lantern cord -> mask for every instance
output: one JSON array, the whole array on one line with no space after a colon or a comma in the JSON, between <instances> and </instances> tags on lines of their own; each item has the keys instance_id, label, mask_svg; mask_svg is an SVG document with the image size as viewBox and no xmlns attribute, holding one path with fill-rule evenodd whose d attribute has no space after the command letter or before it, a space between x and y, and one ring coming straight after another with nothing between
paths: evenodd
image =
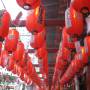
<instances>
[{"instance_id":1,"label":"lantern cord","mask_svg":"<svg viewBox=\"0 0 90 90\"><path fill-rule=\"evenodd\" d=\"M1 0L3 6L6 11L6 7L3 1Z\"/></svg>"}]
</instances>

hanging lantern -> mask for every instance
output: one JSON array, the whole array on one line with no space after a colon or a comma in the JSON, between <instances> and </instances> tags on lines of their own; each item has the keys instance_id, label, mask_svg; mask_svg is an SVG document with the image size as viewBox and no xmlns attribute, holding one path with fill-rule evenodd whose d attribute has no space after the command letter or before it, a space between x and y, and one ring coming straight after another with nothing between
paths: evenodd
<instances>
[{"instance_id":1,"label":"hanging lantern","mask_svg":"<svg viewBox=\"0 0 90 90\"><path fill-rule=\"evenodd\" d=\"M23 57L24 51L25 51L24 48L24 44L22 42L18 42L16 51L13 53L13 55L15 59L16 62L21 61Z\"/></svg>"},{"instance_id":2,"label":"hanging lantern","mask_svg":"<svg viewBox=\"0 0 90 90\"><path fill-rule=\"evenodd\" d=\"M43 57L43 61L42 65L43 63L43 69L44 73L43 77L44 75L44 78L47 78L48 76L48 53L44 55L46 56Z\"/></svg>"},{"instance_id":3,"label":"hanging lantern","mask_svg":"<svg viewBox=\"0 0 90 90\"><path fill-rule=\"evenodd\" d=\"M88 61L87 54L85 52L85 48L83 47L81 47L81 53L79 53L75 55L74 60L73 59L70 65L64 74L60 81L60 84L63 85L69 82L76 74L78 72L86 65Z\"/></svg>"},{"instance_id":4,"label":"hanging lantern","mask_svg":"<svg viewBox=\"0 0 90 90\"><path fill-rule=\"evenodd\" d=\"M70 6L71 6L77 11L82 13L86 13L90 12L90 0L85 0L87 1L83 0L71 0L71 2Z\"/></svg>"},{"instance_id":5,"label":"hanging lantern","mask_svg":"<svg viewBox=\"0 0 90 90\"><path fill-rule=\"evenodd\" d=\"M3 68L7 66L8 64L9 59L8 52L5 50L4 49L1 53L1 65Z\"/></svg>"},{"instance_id":6,"label":"hanging lantern","mask_svg":"<svg viewBox=\"0 0 90 90\"><path fill-rule=\"evenodd\" d=\"M22 67L25 67L27 63L27 61L28 61L26 57L26 53L24 53L22 58L19 63L18 61L17 64Z\"/></svg>"},{"instance_id":7,"label":"hanging lantern","mask_svg":"<svg viewBox=\"0 0 90 90\"><path fill-rule=\"evenodd\" d=\"M56 65L56 69L60 69L58 70L63 71L65 69L66 69L67 66L71 58L70 54L71 56L71 53L68 49L64 48L62 48L58 53L56 60L57 60Z\"/></svg>"},{"instance_id":8,"label":"hanging lantern","mask_svg":"<svg viewBox=\"0 0 90 90\"><path fill-rule=\"evenodd\" d=\"M85 47L80 47L81 51L81 54L80 52L78 56L81 60L82 66L81 68L83 68L88 62L88 56L85 50Z\"/></svg>"},{"instance_id":9,"label":"hanging lantern","mask_svg":"<svg viewBox=\"0 0 90 90\"><path fill-rule=\"evenodd\" d=\"M43 31L39 33L34 33L34 35L32 37L32 42L31 40L30 45L34 48L38 49L38 48L42 47L45 41L45 36L46 38L45 33L46 35L45 31Z\"/></svg>"},{"instance_id":10,"label":"hanging lantern","mask_svg":"<svg viewBox=\"0 0 90 90\"><path fill-rule=\"evenodd\" d=\"M16 0L19 6L26 10L34 9L38 6L40 5L40 1L42 0Z\"/></svg>"},{"instance_id":11,"label":"hanging lantern","mask_svg":"<svg viewBox=\"0 0 90 90\"><path fill-rule=\"evenodd\" d=\"M34 83L36 83L39 87L41 83L41 81L36 72L34 67L29 59L30 59L29 57L27 64L27 73ZM28 68L29 68L29 69L28 70Z\"/></svg>"},{"instance_id":12,"label":"hanging lantern","mask_svg":"<svg viewBox=\"0 0 90 90\"><path fill-rule=\"evenodd\" d=\"M62 46L61 50L62 54L61 52L61 57L65 60L67 60L69 62L71 58L70 54L71 56L71 51L68 49ZM60 52L59 51L59 53L60 53Z\"/></svg>"},{"instance_id":13,"label":"hanging lantern","mask_svg":"<svg viewBox=\"0 0 90 90\"><path fill-rule=\"evenodd\" d=\"M19 32L15 30L9 30L9 33L5 40L5 50L9 51L7 52L12 52L16 50L19 37Z\"/></svg>"},{"instance_id":14,"label":"hanging lantern","mask_svg":"<svg viewBox=\"0 0 90 90\"><path fill-rule=\"evenodd\" d=\"M65 28L64 27L62 34L62 46L70 49L75 49L75 41L77 41L77 38L75 38L69 37L71 36L67 33L67 29Z\"/></svg>"},{"instance_id":15,"label":"hanging lantern","mask_svg":"<svg viewBox=\"0 0 90 90\"><path fill-rule=\"evenodd\" d=\"M20 78L23 82L24 80L24 75L25 73L23 68L21 68L20 71L21 75L20 73Z\"/></svg>"},{"instance_id":16,"label":"hanging lantern","mask_svg":"<svg viewBox=\"0 0 90 90\"><path fill-rule=\"evenodd\" d=\"M67 83L73 78L77 71L78 73L79 69L81 66L80 60L72 60L71 64L70 65L62 77L60 81L60 84L63 85Z\"/></svg>"},{"instance_id":17,"label":"hanging lantern","mask_svg":"<svg viewBox=\"0 0 90 90\"><path fill-rule=\"evenodd\" d=\"M43 46L41 48L37 49L36 54L36 56L40 59L44 57L47 53L46 46L46 44L43 44Z\"/></svg>"},{"instance_id":18,"label":"hanging lantern","mask_svg":"<svg viewBox=\"0 0 90 90\"><path fill-rule=\"evenodd\" d=\"M11 17L10 19L10 14L5 10L1 11L0 12L0 40L2 41L8 34L10 22Z\"/></svg>"},{"instance_id":19,"label":"hanging lantern","mask_svg":"<svg viewBox=\"0 0 90 90\"><path fill-rule=\"evenodd\" d=\"M2 42L0 42L0 53L1 55L2 47Z\"/></svg>"},{"instance_id":20,"label":"hanging lantern","mask_svg":"<svg viewBox=\"0 0 90 90\"><path fill-rule=\"evenodd\" d=\"M14 65L15 61L13 56L9 56L9 59L8 64L6 68L8 69L6 70L12 71L14 69Z\"/></svg>"},{"instance_id":21,"label":"hanging lantern","mask_svg":"<svg viewBox=\"0 0 90 90\"><path fill-rule=\"evenodd\" d=\"M40 6L36 8L33 13L28 15L26 21L26 27L29 32L40 32L44 29L45 23L45 9L42 5L40 8Z\"/></svg>"},{"instance_id":22,"label":"hanging lantern","mask_svg":"<svg viewBox=\"0 0 90 90\"><path fill-rule=\"evenodd\" d=\"M86 36L84 40L84 44L86 53L87 53L88 57L90 57L90 36Z\"/></svg>"},{"instance_id":23,"label":"hanging lantern","mask_svg":"<svg viewBox=\"0 0 90 90\"><path fill-rule=\"evenodd\" d=\"M72 35L70 36L79 37L81 35L82 35L84 27L84 20L82 14L80 14L80 13L75 11L72 7L71 7L67 9L65 13L65 24L68 34Z\"/></svg>"},{"instance_id":24,"label":"hanging lantern","mask_svg":"<svg viewBox=\"0 0 90 90\"><path fill-rule=\"evenodd\" d=\"M19 66L15 63L14 62L14 67L12 71L13 74L16 74L17 72L17 66Z\"/></svg>"}]
</instances>

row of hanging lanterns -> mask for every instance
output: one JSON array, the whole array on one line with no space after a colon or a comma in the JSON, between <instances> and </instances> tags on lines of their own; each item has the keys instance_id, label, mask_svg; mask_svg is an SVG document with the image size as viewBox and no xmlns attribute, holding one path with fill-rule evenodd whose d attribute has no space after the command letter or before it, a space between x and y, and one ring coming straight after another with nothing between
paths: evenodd
<instances>
[{"instance_id":1,"label":"row of hanging lanterns","mask_svg":"<svg viewBox=\"0 0 90 90\"><path fill-rule=\"evenodd\" d=\"M38 76L32 64L32 63L29 64L32 66L29 70L28 69L28 67L27 66L29 62L30 62L32 61L27 59L26 58L26 52L24 46L24 44L20 41L19 40L19 32L15 29L9 29L10 25L11 17L10 19L10 15L6 10L2 10L4 11L1 11L0 16L0 28L1 32L0 33L0 40L1 42L0 45L1 46L0 50L1 48L0 53L1 53L0 56L0 64L4 69L5 67L8 71L12 71L12 73L17 74L25 83L30 84L31 82L32 81L38 85L38 86L42 86L40 85L41 83L41 81ZM29 71L30 70L34 70L31 74L30 72L32 71ZM4 47L2 50L2 46ZM30 73L28 74L27 72L28 72ZM4 43L3 41L4 39Z\"/></svg>"},{"instance_id":2,"label":"row of hanging lanterns","mask_svg":"<svg viewBox=\"0 0 90 90\"><path fill-rule=\"evenodd\" d=\"M30 10L33 9L33 12L32 13L27 15L26 22L26 27L29 32L32 33L32 41L30 42L30 46L35 49L36 49L36 51L35 55L38 57L40 66L40 70L44 79L47 79L44 81L47 81L48 75L48 56L46 46L46 38L45 23L45 14L46 14L44 6L41 4L41 0L16 0L18 5L24 9L26 10Z\"/></svg>"},{"instance_id":3,"label":"row of hanging lanterns","mask_svg":"<svg viewBox=\"0 0 90 90\"><path fill-rule=\"evenodd\" d=\"M65 15L65 27L63 28L62 35L61 45L60 47L57 55L55 69L53 79L53 83L54 83L52 87L54 87L56 78L60 83L61 86L63 86L70 82L70 80L72 80L75 76L76 75L81 71L79 70L85 69L83 68L87 65L90 54L90 53L89 49L90 50L89 46L90 42L90 34L88 24L89 26L88 18L89 20L90 4L90 0L85 1L83 0L71 0L70 6L67 10L66 8ZM64 47L67 50L65 54L64 49ZM64 58L62 57L63 55L64 57ZM58 75L56 76L55 76L56 74ZM87 18L87 22L86 20ZM60 73L58 74L56 73Z\"/></svg>"}]
</instances>

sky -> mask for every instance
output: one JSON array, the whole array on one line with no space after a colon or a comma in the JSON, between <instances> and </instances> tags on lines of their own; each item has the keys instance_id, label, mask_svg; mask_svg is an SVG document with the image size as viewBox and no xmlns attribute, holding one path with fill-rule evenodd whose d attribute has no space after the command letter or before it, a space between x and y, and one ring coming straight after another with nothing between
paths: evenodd
<instances>
[{"instance_id":1,"label":"sky","mask_svg":"<svg viewBox=\"0 0 90 90\"><path fill-rule=\"evenodd\" d=\"M25 10L18 6L17 2L15 1L17 0L2 0L6 8L6 9L11 15L12 20L15 19L15 18L21 10L23 14L22 18L25 19L27 15L28 11ZM1 0L0 1L0 10L4 9L3 5L1 1ZM30 12L30 11L29 10L29 12Z\"/></svg>"}]
</instances>

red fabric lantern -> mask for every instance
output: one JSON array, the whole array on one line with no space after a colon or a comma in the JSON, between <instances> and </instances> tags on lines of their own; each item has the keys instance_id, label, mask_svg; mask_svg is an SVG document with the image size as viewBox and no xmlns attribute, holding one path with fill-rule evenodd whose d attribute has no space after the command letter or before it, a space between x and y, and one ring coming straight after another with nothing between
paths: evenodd
<instances>
[{"instance_id":1,"label":"red fabric lantern","mask_svg":"<svg viewBox=\"0 0 90 90\"><path fill-rule=\"evenodd\" d=\"M41 47L42 48L37 49L36 54L37 57L41 59L42 58L47 54L46 45L46 44Z\"/></svg>"},{"instance_id":2,"label":"red fabric lantern","mask_svg":"<svg viewBox=\"0 0 90 90\"><path fill-rule=\"evenodd\" d=\"M1 65L3 68L7 66L8 65L9 57L8 52L5 50L4 49L1 53Z\"/></svg>"},{"instance_id":3,"label":"red fabric lantern","mask_svg":"<svg viewBox=\"0 0 90 90\"><path fill-rule=\"evenodd\" d=\"M32 40L30 43L30 45L34 48L38 49L38 48L42 47L45 41L45 34L46 34L44 30L42 32L38 33L34 33Z\"/></svg>"},{"instance_id":4,"label":"red fabric lantern","mask_svg":"<svg viewBox=\"0 0 90 90\"><path fill-rule=\"evenodd\" d=\"M14 65L15 61L13 56L9 56L8 66L7 67L6 66L7 70L12 71L14 69Z\"/></svg>"},{"instance_id":5,"label":"red fabric lantern","mask_svg":"<svg viewBox=\"0 0 90 90\"><path fill-rule=\"evenodd\" d=\"M14 67L12 71L13 74L16 74L17 72L17 66L19 66L15 63L14 62Z\"/></svg>"},{"instance_id":6,"label":"red fabric lantern","mask_svg":"<svg viewBox=\"0 0 90 90\"><path fill-rule=\"evenodd\" d=\"M41 83L41 81L36 72L34 67L29 59L31 58L27 59L29 60L27 63L27 73L30 77L34 83L36 83L39 87ZM29 68L29 69L28 70L28 68Z\"/></svg>"},{"instance_id":7,"label":"red fabric lantern","mask_svg":"<svg viewBox=\"0 0 90 90\"><path fill-rule=\"evenodd\" d=\"M71 0L71 4L70 4L76 11L83 12L85 11L86 13L86 11L89 12L90 12L90 0L85 0L87 1L83 0Z\"/></svg>"},{"instance_id":8,"label":"red fabric lantern","mask_svg":"<svg viewBox=\"0 0 90 90\"><path fill-rule=\"evenodd\" d=\"M76 73L80 71L87 63L88 61L87 54L85 52L85 48L83 47L81 47L81 53L76 54L74 58L74 61L73 59L70 65L64 74L60 81L60 84L63 85L67 83L74 77Z\"/></svg>"},{"instance_id":9,"label":"red fabric lantern","mask_svg":"<svg viewBox=\"0 0 90 90\"><path fill-rule=\"evenodd\" d=\"M11 18L9 13L5 10L3 11L1 11L0 14L0 37L3 38L7 36L8 34L9 29L10 21Z\"/></svg>"},{"instance_id":10,"label":"red fabric lantern","mask_svg":"<svg viewBox=\"0 0 90 90\"><path fill-rule=\"evenodd\" d=\"M26 54L24 53L22 58L19 63L18 61L17 64L22 67L25 67L27 63L27 61Z\"/></svg>"},{"instance_id":11,"label":"red fabric lantern","mask_svg":"<svg viewBox=\"0 0 90 90\"><path fill-rule=\"evenodd\" d=\"M90 56L90 36L86 36L88 37L85 37L84 42L85 50L89 58Z\"/></svg>"},{"instance_id":12,"label":"red fabric lantern","mask_svg":"<svg viewBox=\"0 0 90 90\"><path fill-rule=\"evenodd\" d=\"M24 75L25 73L23 68L21 68L20 71L21 74L20 75L21 80L24 81Z\"/></svg>"},{"instance_id":13,"label":"red fabric lantern","mask_svg":"<svg viewBox=\"0 0 90 90\"><path fill-rule=\"evenodd\" d=\"M67 33L67 29L65 28L64 27L62 34L62 46L70 49L75 49L75 41L77 41L77 38L75 38L69 37L71 36Z\"/></svg>"},{"instance_id":14,"label":"red fabric lantern","mask_svg":"<svg viewBox=\"0 0 90 90\"><path fill-rule=\"evenodd\" d=\"M26 10L34 9L41 4L40 3L41 0L16 0L19 6L25 9Z\"/></svg>"},{"instance_id":15,"label":"red fabric lantern","mask_svg":"<svg viewBox=\"0 0 90 90\"><path fill-rule=\"evenodd\" d=\"M21 61L23 57L24 51L25 51L24 48L24 44L22 42L18 42L16 51L13 53L14 57L16 61Z\"/></svg>"},{"instance_id":16,"label":"red fabric lantern","mask_svg":"<svg viewBox=\"0 0 90 90\"><path fill-rule=\"evenodd\" d=\"M9 33L5 40L5 50L9 51L7 52L12 52L16 50L19 37L19 32L15 30L9 30Z\"/></svg>"},{"instance_id":17,"label":"red fabric lantern","mask_svg":"<svg viewBox=\"0 0 90 90\"><path fill-rule=\"evenodd\" d=\"M80 60L73 60L68 68L62 77L60 81L60 84L63 85L67 83L73 78L76 73L77 72L81 69L79 69L81 66Z\"/></svg>"},{"instance_id":18,"label":"red fabric lantern","mask_svg":"<svg viewBox=\"0 0 90 90\"><path fill-rule=\"evenodd\" d=\"M0 42L0 53L1 55L2 47L2 42Z\"/></svg>"},{"instance_id":19,"label":"red fabric lantern","mask_svg":"<svg viewBox=\"0 0 90 90\"><path fill-rule=\"evenodd\" d=\"M40 32L44 29L45 23L44 21L45 17L45 9L42 7L37 7L32 14L28 15L26 21L26 27L29 32Z\"/></svg>"},{"instance_id":20,"label":"red fabric lantern","mask_svg":"<svg viewBox=\"0 0 90 90\"><path fill-rule=\"evenodd\" d=\"M43 75L46 79L48 76L48 52L43 58L43 67L44 75Z\"/></svg>"},{"instance_id":21,"label":"red fabric lantern","mask_svg":"<svg viewBox=\"0 0 90 90\"><path fill-rule=\"evenodd\" d=\"M77 37L81 35L82 35L84 27L84 20L82 14L80 14L80 13L75 11L71 6L70 8L66 10L65 17L65 24L68 34L70 34L72 36Z\"/></svg>"}]
</instances>

